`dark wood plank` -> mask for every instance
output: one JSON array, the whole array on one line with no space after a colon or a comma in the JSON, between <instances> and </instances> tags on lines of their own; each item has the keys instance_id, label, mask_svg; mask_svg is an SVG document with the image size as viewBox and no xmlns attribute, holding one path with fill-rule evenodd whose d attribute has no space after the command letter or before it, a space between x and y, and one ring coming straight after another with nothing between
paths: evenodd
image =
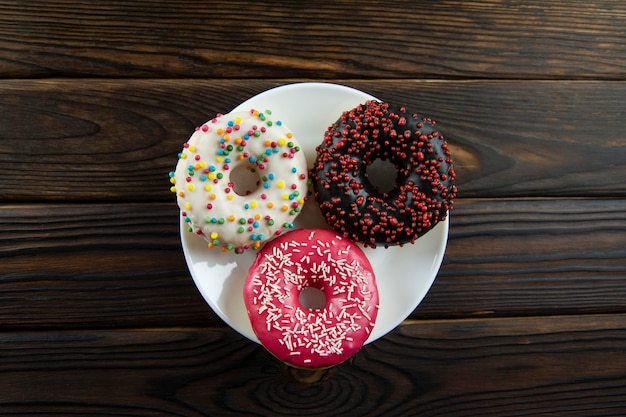
<instances>
[{"instance_id":1,"label":"dark wood plank","mask_svg":"<svg viewBox=\"0 0 626 417\"><path fill-rule=\"evenodd\" d=\"M360 1L358 7L348 0L308 2L306 14L298 4L287 2L225 2L214 8L197 2L160 0L148 2L109 1L97 4L75 1L0 1L0 77L93 76L259 78L275 77L372 78L416 78L467 77L486 78L622 78L626 72L626 5L610 0L581 3L573 0L552 1L547 5L506 0L485 0L469 2L390 2Z\"/></svg>"},{"instance_id":2,"label":"dark wood plank","mask_svg":"<svg viewBox=\"0 0 626 417\"><path fill-rule=\"evenodd\" d=\"M61 206L47 205L3 206L0 213L0 328L108 328L117 327L199 325L218 325L222 323L204 302L189 276L178 238L178 208L174 205L79 205Z\"/></svg>"},{"instance_id":3,"label":"dark wood plank","mask_svg":"<svg viewBox=\"0 0 626 417\"><path fill-rule=\"evenodd\" d=\"M462 200L452 212L450 223L450 238L443 264L434 286L416 311L415 316L430 317L497 316L548 314L575 314L587 312L626 312L626 200L601 200L561 199L557 200Z\"/></svg>"},{"instance_id":4,"label":"dark wood plank","mask_svg":"<svg viewBox=\"0 0 626 417\"><path fill-rule=\"evenodd\" d=\"M67 80L5 81L0 86L0 158L0 197L5 201L59 200L111 200L136 201L153 200L172 201L167 174L175 165L178 153L194 128L219 112L227 112L240 102L266 89L289 82L197 80L101 80ZM459 195L464 197L559 196L626 196L626 150L626 125L623 121L626 82L509 82L485 81L469 82L408 80L404 81L346 81L348 85L367 91L384 100L404 104L436 119L450 143L458 176Z\"/></svg>"},{"instance_id":5,"label":"dark wood plank","mask_svg":"<svg viewBox=\"0 0 626 417\"><path fill-rule=\"evenodd\" d=\"M150 327L218 325L222 323L204 302L189 276L180 247L178 231L178 207L172 202L168 204L116 204L24 205L0 207L0 329ZM441 271L431 291L412 316L419 318L471 317L626 312L626 200L460 200L451 215L450 239Z\"/></svg>"},{"instance_id":6,"label":"dark wood plank","mask_svg":"<svg viewBox=\"0 0 626 417\"><path fill-rule=\"evenodd\" d=\"M575 416L620 416L626 414L626 373L626 315L554 317L488 320L422 321L406 325L361 350L353 359L327 372L319 383L299 383L261 347L228 330L203 328L114 331L0 333L0 411L4 416L35 415L59 416L78 415L170 416L241 415L291 416L305 412L309 416L347 415L354 416L392 415L447 416L525 416L532 415Z\"/></svg>"}]
</instances>

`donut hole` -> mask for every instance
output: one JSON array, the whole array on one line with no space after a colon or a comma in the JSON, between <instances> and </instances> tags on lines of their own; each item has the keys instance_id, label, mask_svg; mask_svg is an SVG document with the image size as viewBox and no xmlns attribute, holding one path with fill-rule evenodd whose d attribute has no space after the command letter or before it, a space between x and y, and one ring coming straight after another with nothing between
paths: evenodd
<instances>
[{"instance_id":1,"label":"donut hole","mask_svg":"<svg viewBox=\"0 0 626 417\"><path fill-rule=\"evenodd\" d=\"M307 286L301 290L298 300L304 309L311 311L319 310L323 309L326 305L326 296L324 292L320 289L311 286Z\"/></svg>"},{"instance_id":2,"label":"donut hole","mask_svg":"<svg viewBox=\"0 0 626 417\"><path fill-rule=\"evenodd\" d=\"M370 183L378 192L383 193L389 192L394 189L398 173L396 166L392 162L387 159L378 158L366 167L366 172L367 178Z\"/></svg>"},{"instance_id":3,"label":"donut hole","mask_svg":"<svg viewBox=\"0 0 626 417\"><path fill-rule=\"evenodd\" d=\"M260 178L257 172L253 170L250 166L243 164L245 165L238 165L230 171L229 181L232 183L232 190L238 195L243 196L248 195L258 188L260 183Z\"/></svg>"}]
</instances>

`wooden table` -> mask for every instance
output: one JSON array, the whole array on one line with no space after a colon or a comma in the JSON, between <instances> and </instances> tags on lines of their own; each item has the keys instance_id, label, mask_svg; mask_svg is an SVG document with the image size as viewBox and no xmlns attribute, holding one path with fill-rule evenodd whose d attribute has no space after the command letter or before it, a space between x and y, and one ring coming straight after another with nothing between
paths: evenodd
<instances>
[{"instance_id":1,"label":"wooden table","mask_svg":"<svg viewBox=\"0 0 626 417\"><path fill-rule=\"evenodd\" d=\"M161 416L250 415L363 416L625 416L626 412L626 7L623 1L574 1L372 2L299 2L71 1L0 1L0 415ZM268 88L302 80L340 83L419 110L437 120L452 147L460 194L451 216L449 243L439 275L424 301L399 328L361 350L352 360L322 374L295 373L275 361L264 349L228 328L205 303L189 275L180 247L177 209L166 176L176 162L176 155L195 125Z\"/></svg>"}]
</instances>

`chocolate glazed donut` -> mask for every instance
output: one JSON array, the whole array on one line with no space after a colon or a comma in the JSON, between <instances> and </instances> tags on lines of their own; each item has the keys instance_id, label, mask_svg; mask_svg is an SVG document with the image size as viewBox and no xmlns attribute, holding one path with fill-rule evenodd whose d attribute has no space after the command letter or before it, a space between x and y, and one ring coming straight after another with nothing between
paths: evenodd
<instances>
[{"instance_id":1,"label":"chocolate glazed donut","mask_svg":"<svg viewBox=\"0 0 626 417\"><path fill-rule=\"evenodd\" d=\"M433 120L408 112L405 107L374 101L369 101L345 112L326 132L323 142L316 148L317 157L310 174L314 184L314 194L327 223L345 237L369 247L399 245L411 243L434 227L439 221L444 220L452 206L457 190L454 184L455 174L448 146ZM388 160L396 167L397 175L393 189L384 193L369 181L367 167L377 159Z\"/></svg>"}]
</instances>

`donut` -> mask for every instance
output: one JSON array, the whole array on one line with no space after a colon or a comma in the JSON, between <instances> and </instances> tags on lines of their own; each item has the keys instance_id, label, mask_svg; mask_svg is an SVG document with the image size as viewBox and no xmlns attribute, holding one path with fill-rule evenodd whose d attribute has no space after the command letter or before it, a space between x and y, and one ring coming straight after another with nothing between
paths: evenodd
<instances>
[{"instance_id":1,"label":"donut","mask_svg":"<svg viewBox=\"0 0 626 417\"><path fill-rule=\"evenodd\" d=\"M248 249L257 249L267 240L290 228L307 198L308 184L307 165L304 154L292 133L280 120L272 120L271 111L252 110L219 115L198 127L188 140L179 154L175 171L170 172L171 191L177 194L177 202L188 231L204 237L210 248L219 247L224 251L232 250L239 254Z\"/></svg>"},{"instance_id":2,"label":"donut","mask_svg":"<svg viewBox=\"0 0 626 417\"><path fill-rule=\"evenodd\" d=\"M448 146L433 120L408 111L405 107L372 100L344 112L338 120L328 128L321 144L316 147L317 156L310 174L314 189L314 193L326 222L345 237L360 243L367 247L390 246L412 243L446 217L456 196L455 175ZM393 189L384 191L373 185L368 178L367 167L378 159L390 161L398 172Z\"/></svg>"},{"instance_id":3,"label":"donut","mask_svg":"<svg viewBox=\"0 0 626 417\"><path fill-rule=\"evenodd\" d=\"M363 345L371 333L377 316L379 300L374 271L364 253L356 244L329 229L304 228L290 231L265 244L259 251L253 264L250 268L244 284L243 297L252 328L262 345L278 359L292 366L302 368L325 368L339 364L355 354ZM318 306L302 305L301 295L312 288L323 294L321 302Z\"/></svg>"}]
</instances>

